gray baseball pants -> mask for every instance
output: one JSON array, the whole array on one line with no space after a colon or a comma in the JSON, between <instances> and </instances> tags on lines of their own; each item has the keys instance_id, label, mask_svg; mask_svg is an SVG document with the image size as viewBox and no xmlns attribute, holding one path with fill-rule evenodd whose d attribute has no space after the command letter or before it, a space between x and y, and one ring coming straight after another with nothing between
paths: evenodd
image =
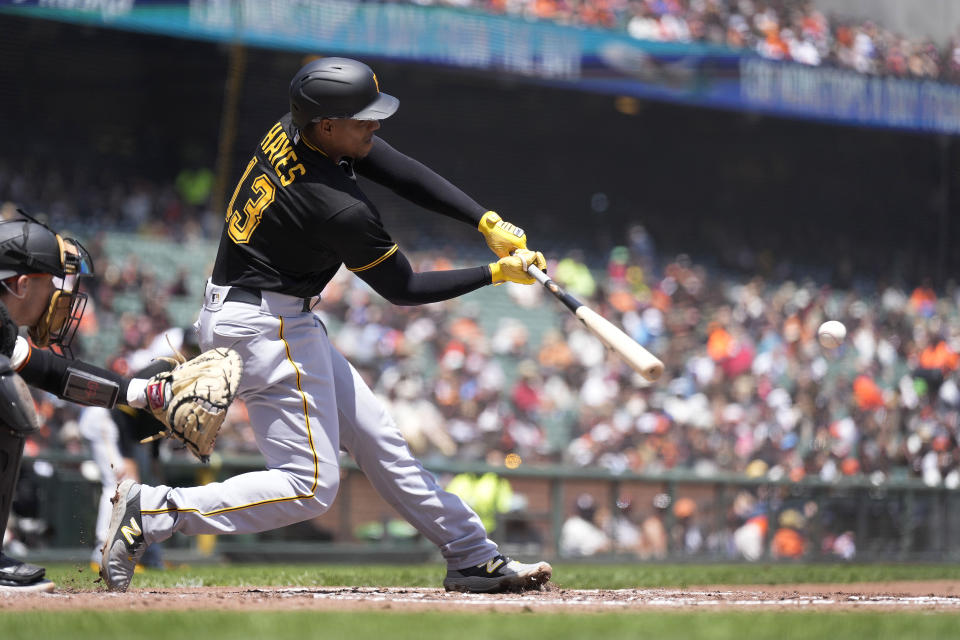
<instances>
[{"instance_id":1,"label":"gray baseball pants","mask_svg":"<svg viewBox=\"0 0 960 640\"><path fill-rule=\"evenodd\" d=\"M263 291L260 305L224 300L230 288L208 284L198 323L200 348L230 347L238 351L245 363L239 394L245 401L258 446L265 459L265 470L241 474L222 482L187 488L142 486L141 494L144 536L148 543L160 542L178 531L188 535L254 533L273 529L322 515L329 509L337 493L340 476L338 454L341 446L352 456L379 494L419 531L439 547L450 568L458 569L483 563L498 553L497 545L489 540L478 516L460 498L441 489L433 476L414 458L392 418L351 364L330 344L325 327L312 312L304 311L301 298Z\"/></svg>"}]
</instances>

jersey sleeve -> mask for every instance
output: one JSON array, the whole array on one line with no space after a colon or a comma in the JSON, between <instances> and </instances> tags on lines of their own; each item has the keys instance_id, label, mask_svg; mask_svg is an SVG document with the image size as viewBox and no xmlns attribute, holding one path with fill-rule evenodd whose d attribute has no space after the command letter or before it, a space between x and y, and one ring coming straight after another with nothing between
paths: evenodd
<instances>
[{"instance_id":1,"label":"jersey sleeve","mask_svg":"<svg viewBox=\"0 0 960 640\"><path fill-rule=\"evenodd\" d=\"M370 204L360 201L351 205L334 215L325 225L323 242L326 247L337 254L348 269L355 272L363 272L377 266L394 254L399 249L382 224L378 216Z\"/></svg>"},{"instance_id":2,"label":"jersey sleeve","mask_svg":"<svg viewBox=\"0 0 960 640\"><path fill-rule=\"evenodd\" d=\"M467 223L475 227L488 209L482 206L460 189L425 165L395 149L379 137L374 137L372 149L364 159L356 163L356 169L359 174L390 189L402 197L427 209Z\"/></svg>"},{"instance_id":3,"label":"jersey sleeve","mask_svg":"<svg viewBox=\"0 0 960 640\"><path fill-rule=\"evenodd\" d=\"M357 274L378 293L394 305L416 305L447 300L464 294L491 283L491 273L487 266L437 271L415 272L402 252L398 250L376 266Z\"/></svg>"}]
</instances>

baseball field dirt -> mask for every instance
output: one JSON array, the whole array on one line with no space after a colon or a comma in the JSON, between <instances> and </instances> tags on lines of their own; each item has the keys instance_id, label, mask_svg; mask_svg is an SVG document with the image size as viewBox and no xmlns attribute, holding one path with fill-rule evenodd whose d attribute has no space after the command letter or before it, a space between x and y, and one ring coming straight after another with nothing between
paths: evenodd
<instances>
[{"instance_id":1,"label":"baseball field dirt","mask_svg":"<svg viewBox=\"0 0 960 640\"><path fill-rule=\"evenodd\" d=\"M61 585L52 593L0 597L0 611L92 611L211 610L276 611L299 610L334 611L355 610L458 611L590 612L680 610L784 610L943 611L960 612L960 581L943 580L837 584L748 585L602 590L566 589L560 586L519 594L470 594L448 593L439 588L408 587L189 587L133 589L126 594L110 593L97 586Z\"/></svg>"}]
</instances>

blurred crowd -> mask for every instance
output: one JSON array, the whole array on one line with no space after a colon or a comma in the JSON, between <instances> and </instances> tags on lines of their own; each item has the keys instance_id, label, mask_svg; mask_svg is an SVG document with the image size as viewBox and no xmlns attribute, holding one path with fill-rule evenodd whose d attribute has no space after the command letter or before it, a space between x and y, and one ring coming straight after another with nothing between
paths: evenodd
<instances>
[{"instance_id":1,"label":"blurred crowd","mask_svg":"<svg viewBox=\"0 0 960 640\"><path fill-rule=\"evenodd\" d=\"M0 215L4 220L14 215L17 206L32 212L41 212L53 228L78 234L81 230L86 237L103 230L133 232L153 236L172 237L179 240L213 236L219 233L220 218L210 213L208 205L214 176L210 169L187 167L171 181L156 180L137 174L125 175L123 168L113 167L97 170L82 164L72 164L57 156L45 158L39 154L31 154L14 162L0 157L0 202L4 203Z\"/></svg>"},{"instance_id":2,"label":"blurred crowd","mask_svg":"<svg viewBox=\"0 0 960 640\"><path fill-rule=\"evenodd\" d=\"M670 42L693 42L749 49L768 59L795 61L807 65L829 65L874 75L883 75L960 82L960 34L942 46L930 41L907 38L875 22L829 17L810 0L409 0L415 4L449 6L575 25L624 31L637 39Z\"/></svg>"},{"instance_id":3,"label":"blurred crowd","mask_svg":"<svg viewBox=\"0 0 960 640\"><path fill-rule=\"evenodd\" d=\"M624 234L628 242L604 255L550 255L548 270L554 279L662 358L667 368L661 380L650 385L607 349L540 287L507 284L450 302L402 308L386 303L354 275L343 269L325 290L318 311L336 344L384 401L418 458L484 462L495 467L551 464L649 474L682 470L692 479L728 474L745 479L801 481L809 476L833 485L844 478L866 478L880 489L889 478L918 477L931 486L960 487L960 448L958 444L960 341L959 289L936 290L928 284L837 290L809 281L771 280L708 268L683 255L661 258L650 235L639 224ZM830 503L820 515L815 537L810 526L819 506L809 495L797 497L762 487L742 490L720 505L713 496L658 497L637 509L635 496L623 495L616 509L597 508L598 496L578 496L560 542L561 554L573 557L614 551L650 559L680 555L735 558L854 557L856 506ZM92 302L79 331L78 355L127 375L174 348L190 352L192 329L171 319L167 301L198 299L181 268L162 280L136 255L107 253L102 233L88 243L99 275L88 284ZM28 440L27 453L61 452L89 455L79 408L43 393L35 394L44 429ZM216 446L221 455L257 453L254 433L242 401L232 407ZM870 509L877 544L896 545L897 504L877 500ZM841 347L829 350L818 343L815 329L826 319L841 320L849 331ZM510 519L504 541L544 542L526 517ZM441 253L415 252L410 257L417 271L457 266ZM162 460L191 457L168 440L153 451ZM107 353L95 339L107 328L119 331L119 340ZM132 307L116 303L134 297L140 302Z\"/></svg>"},{"instance_id":4,"label":"blurred crowd","mask_svg":"<svg viewBox=\"0 0 960 640\"><path fill-rule=\"evenodd\" d=\"M559 542L559 554L569 558L586 557L601 554L615 554L647 560L661 560L671 557L705 557L754 561L766 559L787 560L819 558L849 561L857 556L857 540L854 520L839 501L823 501L823 508L814 500L783 500L781 496L770 496L768 491L741 489L727 505L718 505L711 499L697 500L686 495L675 500L666 493L657 493L648 505L638 507L630 496L621 496L612 508L603 508L592 493L583 493L577 496L568 518L564 521ZM872 514L874 526L866 542L871 552L880 555L885 551L896 551L899 540L883 528L896 519ZM818 517L819 523L815 530L811 525Z\"/></svg>"},{"instance_id":5,"label":"blurred crowd","mask_svg":"<svg viewBox=\"0 0 960 640\"><path fill-rule=\"evenodd\" d=\"M889 285L871 292L837 291L809 282L773 282L712 272L681 255L656 268L650 238L639 228L632 231L633 245L614 248L603 272L591 270L581 257L570 255L549 265L555 279L665 360L666 374L651 386L612 354L572 316L557 310L552 327L537 327L505 315L510 306L553 309L540 288L505 285L505 305L473 305L463 301L409 308L389 306L352 275L341 273L325 291L321 314L333 328L334 343L367 377L374 389L383 397L418 455L499 462L510 452L531 463L557 462L622 471L655 472L682 467L702 476L726 470L757 478L799 480L810 475L829 481L863 473L879 482L891 476L914 475L933 485L960 486L956 433L960 393L956 381L960 336L956 289L939 294L927 285L905 288ZM850 333L840 349L826 350L816 341L816 327L827 318L843 321ZM450 267L447 259L422 253L418 269ZM530 338L534 329L541 330L539 342Z\"/></svg>"},{"instance_id":6,"label":"blurred crowd","mask_svg":"<svg viewBox=\"0 0 960 640\"><path fill-rule=\"evenodd\" d=\"M666 367L662 380L650 385L608 350L540 287L507 284L444 303L402 308L386 303L354 275L342 269L325 290L318 310L334 341L383 400L418 457L512 466L552 464L651 474L677 469L699 479L728 473L740 478L799 481L810 477L834 484L845 478L867 479L879 488L890 478L915 477L932 486L960 487L960 450L957 433L960 410L960 289L952 285L938 289L925 282L901 283L861 280L852 289L835 289L812 280L729 272L682 256L661 255L647 230L636 224L624 234L625 243L604 254L548 253L550 276L663 359ZM204 205L191 203L186 186L161 187L141 180L121 184L106 201L96 189L91 201L114 212L87 226L84 199L69 197L72 182L55 180L38 190L0 166L0 197L20 200L62 228L83 229L98 275L87 285L92 299L80 331L77 355L127 374L172 350L190 348L191 328L171 317L169 301L200 302L183 266L162 266L133 253L108 253L106 240L109 229L134 230L154 238L173 226L191 238L216 237L199 222ZM655 558L666 548L754 559L770 554L810 554L808 521L817 511L808 499L776 505L757 492L743 491L728 506L728 513L702 514L707 498L649 506L643 517L622 513L571 506L574 515L601 530L590 546ZM27 442L28 455L57 450L82 455L88 452L76 407L45 394L36 394L44 429ZM255 439L242 402L236 402L217 442L223 455L256 453ZM826 513L836 524L817 539L821 553L848 558L855 547L848 514ZM826 319L843 321L849 334L840 348L826 349L817 342L816 328ZM410 253L416 270L451 269L450 251ZM166 441L158 452L159 457L189 456ZM14 216L14 205L0 205L0 217ZM109 329L119 338L108 345L100 339ZM189 216L185 224L169 225L170 216ZM51 197L51 210L41 209L40 194ZM590 533L588 525L577 523L573 532ZM544 237L545 245L559 246L560 240Z\"/></svg>"},{"instance_id":7,"label":"blurred crowd","mask_svg":"<svg viewBox=\"0 0 960 640\"><path fill-rule=\"evenodd\" d=\"M318 310L337 345L385 402L418 456L500 463L511 453L527 464L556 463L646 474L681 468L701 476L727 471L755 478L800 480L811 475L830 482L844 476L867 476L878 483L890 477L918 476L930 485L960 486L960 449L957 445L960 350L959 290L936 291L926 283L912 286L881 285L871 291L837 290L808 281L772 281L711 270L682 256L660 261L650 236L639 225L628 233L630 244L614 248L598 265L598 256L550 256L551 277L663 359L667 371L655 385L644 381L538 287L508 284L481 292L484 297L415 307L399 307L388 304L345 269L327 286ZM108 326L120 331L119 345L111 353L79 353L121 371L133 371L184 343L190 327L172 326L165 300L200 295L186 289L184 272L162 283L133 256L108 256L98 241L89 243L100 275L91 284L91 307L80 329L81 348ZM256 452L242 405L238 405L218 445L222 452ZM846 324L848 339L837 349L825 349L815 339L818 325L829 318ZM439 254L417 253L411 258L418 271L455 266ZM114 300L133 295L141 299L137 309L115 308ZM47 398L42 406L45 413L73 410Z\"/></svg>"}]
</instances>

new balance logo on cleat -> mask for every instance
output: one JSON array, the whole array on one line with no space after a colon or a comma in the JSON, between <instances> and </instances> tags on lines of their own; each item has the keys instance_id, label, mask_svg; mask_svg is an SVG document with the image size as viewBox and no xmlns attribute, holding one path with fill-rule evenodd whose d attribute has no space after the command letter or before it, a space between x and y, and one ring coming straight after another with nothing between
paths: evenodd
<instances>
[{"instance_id":1,"label":"new balance logo on cleat","mask_svg":"<svg viewBox=\"0 0 960 640\"><path fill-rule=\"evenodd\" d=\"M127 542L128 546L133 546L135 542L133 537L142 535L142 531L139 525L136 521L134 517L130 517L130 526L123 526L120 530Z\"/></svg>"},{"instance_id":2,"label":"new balance logo on cleat","mask_svg":"<svg viewBox=\"0 0 960 640\"><path fill-rule=\"evenodd\" d=\"M457 570L449 569L443 584L446 591L457 591L475 593L490 593L508 591L519 591L539 589L551 579L552 567L546 562L531 564L521 563L502 555L497 555L486 562L476 566Z\"/></svg>"},{"instance_id":3,"label":"new balance logo on cleat","mask_svg":"<svg viewBox=\"0 0 960 640\"><path fill-rule=\"evenodd\" d=\"M479 568L486 568L486 572L489 574L495 573L493 572L504 563L504 557L498 556L484 564L479 565Z\"/></svg>"}]
</instances>

